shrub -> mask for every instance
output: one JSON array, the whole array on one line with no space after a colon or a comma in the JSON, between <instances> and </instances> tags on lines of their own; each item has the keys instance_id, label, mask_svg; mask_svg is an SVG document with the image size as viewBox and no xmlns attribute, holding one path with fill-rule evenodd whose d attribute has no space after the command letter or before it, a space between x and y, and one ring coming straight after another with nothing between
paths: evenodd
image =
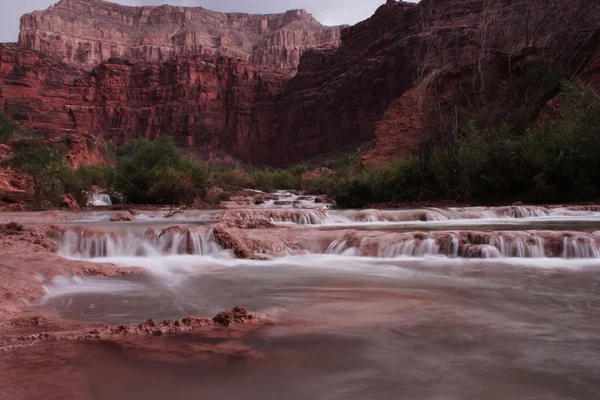
<instances>
[{"instance_id":1,"label":"shrub","mask_svg":"<svg viewBox=\"0 0 600 400\"><path fill-rule=\"evenodd\" d=\"M4 113L0 112L0 144L6 144L11 139L16 136L16 134L21 130L20 125L11 119Z\"/></svg>"},{"instance_id":2,"label":"shrub","mask_svg":"<svg viewBox=\"0 0 600 400\"><path fill-rule=\"evenodd\" d=\"M164 136L153 142L142 139L137 140L120 148L117 153L118 158L115 175L115 189L123 193L129 203L172 204L189 202L205 191L208 177L208 168L201 162L191 157L181 157L178 150L170 137Z\"/></svg>"},{"instance_id":3,"label":"shrub","mask_svg":"<svg viewBox=\"0 0 600 400\"><path fill-rule=\"evenodd\" d=\"M13 155L9 162L10 165L20 169L32 177L34 189L34 207L39 208L58 205L60 201L60 196L66 192L66 187L71 178L71 172L64 160L64 156L67 150L63 144L49 145L38 140L18 140L13 147Z\"/></svg>"},{"instance_id":4,"label":"shrub","mask_svg":"<svg viewBox=\"0 0 600 400\"><path fill-rule=\"evenodd\" d=\"M213 185L229 191L251 188L255 187L254 186L254 180L252 176L247 172L238 168L234 168L236 169L232 169L221 171L217 171L213 173Z\"/></svg>"}]
</instances>

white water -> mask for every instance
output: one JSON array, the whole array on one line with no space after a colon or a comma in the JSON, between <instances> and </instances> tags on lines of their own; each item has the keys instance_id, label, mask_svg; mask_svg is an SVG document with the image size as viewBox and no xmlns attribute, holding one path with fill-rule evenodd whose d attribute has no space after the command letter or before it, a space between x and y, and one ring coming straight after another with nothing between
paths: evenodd
<instances>
[{"instance_id":1,"label":"white water","mask_svg":"<svg viewBox=\"0 0 600 400\"><path fill-rule=\"evenodd\" d=\"M101 207L112 206L112 202L110 196L107 194L94 194L89 197L88 203L90 206Z\"/></svg>"},{"instance_id":2,"label":"white water","mask_svg":"<svg viewBox=\"0 0 600 400\"><path fill-rule=\"evenodd\" d=\"M434 228L440 227L498 225L506 224L515 225L527 225L533 222L540 223L557 223L564 222L581 223L593 221L600 222L600 212L596 211L564 208L549 209L544 207L526 206L513 206L509 207L487 208L476 207L459 209L455 208L442 209L436 208L409 210L336 210L272 207L256 209L230 210L222 213L244 220L262 219L275 223L291 223L301 225L322 225L330 227L375 227L386 226L391 227L414 228L426 226Z\"/></svg>"},{"instance_id":3,"label":"white water","mask_svg":"<svg viewBox=\"0 0 600 400\"><path fill-rule=\"evenodd\" d=\"M374 246L378 249L377 256L383 258L407 257L442 256L457 258L558 258L572 259L585 258L600 259L600 237L595 233L587 233L540 231L521 232L516 231L480 232L462 232L406 233L369 236L363 237L357 245L355 241L341 240L334 240L326 250L326 254L351 255L364 255L369 253Z\"/></svg>"},{"instance_id":4,"label":"white water","mask_svg":"<svg viewBox=\"0 0 600 400\"><path fill-rule=\"evenodd\" d=\"M327 209L331 207L332 203L317 203L316 200L318 196L310 195L304 195L294 194L284 190L280 190L270 196L277 198L277 200L266 200L264 203L260 205L260 208L272 208L289 209L293 208L300 209Z\"/></svg>"},{"instance_id":5,"label":"white water","mask_svg":"<svg viewBox=\"0 0 600 400\"><path fill-rule=\"evenodd\" d=\"M298 277L323 273L336 275L340 278L347 274L388 279L412 280L416 278L423 279L451 279L456 274L462 275L464 271L481 269L489 273L505 271L550 270L581 271L599 269L600 259L522 258L470 259L433 256L381 258L330 254L314 255L291 256L270 260L243 260L220 256L186 255L165 255L153 257L119 256L95 258L89 261L101 263L111 263L124 268L143 268L150 274L158 278L160 286L176 291L178 286L185 285L190 278L219 273L224 270L242 268L247 271L259 269L264 273L269 269L278 270L284 268L294 272ZM58 277L45 285L46 294L41 301L43 303L57 297L81 293L120 293L139 289L139 284L132 282L81 279ZM461 282L468 283L469 279L462 277ZM473 279L479 286L484 282Z\"/></svg>"},{"instance_id":6,"label":"white water","mask_svg":"<svg viewBox=\"0 0 600 400\"><path fill-rule=\"evenodd\" d=\"M187 254L202 255L216 255L223 251L214 240L212 230L171 232L167 230L161 233L149 228L143 236L130 233L121 234L78 232L70 230L64 233L60 244L59 255L67 258L80 259L94 259L110 257L123 257L152 258L167 255Z\"/></svg>"}]
</instances>

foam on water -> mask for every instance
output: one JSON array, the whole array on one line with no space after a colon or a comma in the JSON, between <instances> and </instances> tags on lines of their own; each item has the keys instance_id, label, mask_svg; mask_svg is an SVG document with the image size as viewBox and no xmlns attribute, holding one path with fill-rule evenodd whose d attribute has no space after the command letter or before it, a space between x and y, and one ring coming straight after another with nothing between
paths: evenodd
<instances>
[{"instance_id":1,"label":"foam on water","mask_svg":"<svg viewBox=\"0 0 600 400\"><path fill-rule=\"evenodd\" d=\"M90 196L88 201L88 205L92 206L101 207L112 206L112 202L111 197L107 194L94 194Z\"/></svg>"},{"instance_id":2,"label":"foam on water","mask_svg":"<svg viewBox=\"0 0 600 400\"><path fill-rule=\"evenodd\" d=\"M214 240L212 230L185 230L175 231L165 230L161 232L150 228L142 235L130 233L111 233L67 230L62 236L59 253L63 257L75 259L91 259L113 257L156 257L169 254L173 255L180 254L215 255L223 251Z\"/></svg>"}]
</instances>

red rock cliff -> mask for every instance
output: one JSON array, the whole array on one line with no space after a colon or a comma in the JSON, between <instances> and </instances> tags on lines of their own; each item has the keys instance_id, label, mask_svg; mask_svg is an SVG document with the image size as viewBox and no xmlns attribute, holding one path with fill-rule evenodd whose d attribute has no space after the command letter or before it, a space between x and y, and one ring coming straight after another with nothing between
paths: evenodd
<instances>
[{"instance_id":1,"label":"red rock cliff","mask_svg":"<svg viewBox=\"0 0 600 400\"><path fill-rule=\"evenodd\" d=\"M344 146L376 139L376 148L367 156L370 161L384 160L414 150L424 136L437 132L456 130L475 114L489 116L501 110L528 107L549 100L535 97L526 79L541 62L553 64L598 86L600 47L600 3L595 0L579 0L576 8L570 0L423 0L418 4L388 1L370 19L346 29L324 27L302 10L276 15L222 14L198 8L172 7L123 7L100 0L63 0L51 9L23 16L19 45L0 46L0 80L5 83L2 103L9 114L31 128L50 133L93 131L120 142L141 136L150 138L171 133L182 147L223 150L254 164L286 165Z\"/></svg>"},{"instance_id":2,"label":"red rock cliff","mask_svg":"<svg viewBox=\"0 0 600 400\"><path fill-rule=\"evenodd\" d=\"M156 7L131 7L118 5L101 0L62 0L49 9L22 16L19 43L21 47L39 51L54 60L81 65L96 65L113 58L120 58L136 61L166 61L183 55L218 54L258 65L295 69L304 50L325 43L337 44L340 39L340 28L323 26L304 10L293 10L282 14L258 15L218 13L201 8L181 7L167 5Z\"/></svg>"},{"instance_id":3,"label":"red rock cliff","mask_svg":"<svg viewBox=\"0 0 600 400\"><path fill-rule=\"evenodd\" d=\"M548 98L536 98L542 91L529 80L541 65L551 66L568 74L578 74L588 82L597 86L599 80L597 62L600 57L600 1L582 0L575 5L569 0L424 0L417 4L389 1L369 19L342 32L342 45L335 49L316 49L306 52L300 63L298 75L287 85L279 103L279 118L273 137L276 149L294 148L299 155L330 151L347 144L376 138L376 148L368 154L367 162L382 161L415 150L423 138L431 134L456 131L475 115L490 116L500 112L541 106ZM277 155L268 162L278 164Z\"/></svg>"},{"instance_id":4,"label":"red rock cliff","mask_svg":"<svg viewBox=\"0 0 600 400\"><path fill-rule=\"evenodd\" d=\"M27 127L47 134L82 133L88 131L107 136L118 143L138 137L154 138L162 134L172 134L181 146L213 150L224 150L244 160L261 163L267 158L269 137L275 116L276 96L296 69L302 55L309 48L324 45L339 46L341 27L325 27L302 9L271 15L226 14L203 9L170 6L150 7L126 7L100 0L62 0L50 9L22 16L19 44L0 46L0 79L5 85L1 99L6 112Z\"/></svg>"}]
</instances>

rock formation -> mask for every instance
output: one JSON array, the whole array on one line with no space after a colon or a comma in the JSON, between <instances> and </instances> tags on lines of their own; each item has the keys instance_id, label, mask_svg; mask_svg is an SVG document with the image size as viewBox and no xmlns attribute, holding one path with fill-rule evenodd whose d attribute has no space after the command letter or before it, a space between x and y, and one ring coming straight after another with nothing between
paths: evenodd
<instances>
[{"instance_id":1,"label":"rock formation","mask_svg":"<svg viewBox=\"0 0 600 400\"><path fill-rule=\"evenodd\" d=\"M28 128L50 135L91 131L119 143L138 137L154 138L162 134L174 135L179 145L207 150L224 150L246 160L257 162L266 159L267 147L276 111L276 95L282 91L284 84L294 73L304 51L309 48L325 45L334 47L339 44L341 27L324 27L303 9L268 15L227 14L196 8L167 6L153 7L126 7L100 0L63 0L47 10L22 16L19 43L0 45L0 81L4 83L1 98L5 111Z\"/></svg>"},{"instance_id":2,"label":"rock formation","mask_svg":"<svg viewBox=\"0 0 600 400\"><path fill-rule=\"evenodd\" d=\"M340 39L340 28L323 26L304 10L292 10L282 14L258 15L218 13L201 8L181 7L165 5L158 7L131 7L118 5L101 0L62 0L48 10L35 12L21 17L20 47L38 51L55 61L81 65L96 65L114 58L126 59L138 62L161 62L184 56L211 55L221 55L263 67L276 67L284 69L295 69L303 52L308 48L327 43L336 44Z\"/></svg>"},{"instance_id":3,"label":"rock formation","mask_svg":"<svg viewBox=\"0 0 600 400\"><path fill-rule=\"evenodd\" d=\"M598 87L600 9L594 0L580 0L577 8L566 0L549 3L544 0L423 0L419 4L388 1L369 19L350 28L324 27L303 10L271 15L225 14L202 9L170 6L150 7L126 7L99 0L63 0L49 9L23 16L19 44L0 45L0 80L4 85L0 99L6 112L25 126L47 134L82 133L88 131L119 144L137 137L154 138L163 134L173 135L180 146L203 151L221 150L252 164L287 165L321 153L376 140L376 146L365 161L383 160L414 150L424 136L441 131L456 130L475 114L490 115L499 109L518 109L526 102L543 104L550 99L520 96L514 82L527 86L526 78L540 62L550 62Z\"/></svg>"}]
</instances>

